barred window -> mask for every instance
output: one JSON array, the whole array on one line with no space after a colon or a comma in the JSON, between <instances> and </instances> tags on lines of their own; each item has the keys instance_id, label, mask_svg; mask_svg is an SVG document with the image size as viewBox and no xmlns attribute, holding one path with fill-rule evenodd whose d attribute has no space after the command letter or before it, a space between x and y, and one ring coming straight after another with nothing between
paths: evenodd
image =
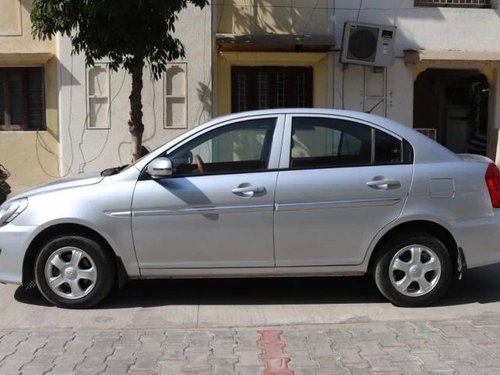
<instances>
[{"instance_id":1,"label":"barred window","mask_svg":"<svg viewBox=\"0 0 500 375\"><path fill-rule=\"evenodd\" d=\"M414 3L415 6L443 7L452 7L473 8L491 8L491 0L415 0Z\"/></svg>"},{"instance_id":2,"label":"barred window","mask_svg":"<svg viewBox=\"0 0 500 375\"><path fill-rule=\"evenodd\" d=\"M289 107L312 107L313 101L313 69L310 67L286 67L264 66L253 67L245 66L232 67L232 112L239 112L247 110Z\"/></svg>"},{"instance_id":3,"label":"barred window","mask_svg":"<svg viewBox=\"0 0 500 375\"><path fill-rule=\"evenodd\" d=\"M22 68L0 68L0 130L42 130L46 129L45 120L44 86L43 83L44 76L42 67L24 67Z\"/></svg>"},{"instance_id":4,"label":"barred window","mask_svg":"<svg viewBox=\"0 0 500 375\"><path fill-rule=\"evenodd\" d=\"M268 99L270 94L269 91L269 76L268 72L264 71L257 72L257 109L264 109L269 108Z\"/></svg>"}]
</instances>

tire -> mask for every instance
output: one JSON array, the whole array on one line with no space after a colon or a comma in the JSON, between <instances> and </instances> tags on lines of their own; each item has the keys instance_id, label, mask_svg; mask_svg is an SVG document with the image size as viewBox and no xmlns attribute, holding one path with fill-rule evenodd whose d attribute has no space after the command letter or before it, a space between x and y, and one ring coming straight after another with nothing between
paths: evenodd
<instances>
[{"instance_id":1,"label":"tire","mask_svg":"<svg viewBox=\"0 0 500 375\"><path fill-rule=\"evenodd\" d=\"M0 188L0 205L6 201L7 197L7 196L4 191Z\"/></svg>"},{"instance_id":2,"label":"tire","mask_svg":"<svg viewBox=\"0 0 500 375\"><path fill-rule=\"evenodd\" d=\"M77 235L64 235L53 239L46 243L37 255L34 267L36 284L44 297L50 302L59 307L68 308L89 308L101 302L109 293L115 281L116 270L112 257L105 247L93 239Z\"/></svg>"},{"instance_id":3,"label":"tire","mask_svg":"<svg viewBox=\"0 0 500 375\"><path fill-rule=\"evenodd\" d=\"M375 265L374 279L379 291L391 302L395 305L403 307L418 307L427 306L435 302L445 294L451 282L453 274L452 263L449 252L441 240L427 233L412 233L398 236L384 245Z\"/></svg>"}]
</instances>

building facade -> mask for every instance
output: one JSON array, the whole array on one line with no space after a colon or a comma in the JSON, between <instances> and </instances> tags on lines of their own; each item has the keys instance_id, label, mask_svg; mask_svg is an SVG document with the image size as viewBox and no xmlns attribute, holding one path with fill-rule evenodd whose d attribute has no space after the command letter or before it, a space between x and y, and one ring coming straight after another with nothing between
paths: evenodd
<instances>
[{"instance_id":1,"label":"building facade","mask_svg":"<svg viewBox=\"0 0 500 375\"><path fill-rule=\"evenodd\" d=\"M130 108L131 76L125 70L111 71L106 61L99 61L92 67L86 67L83 55L71 54L71 40L65 36L57 38L59 62L58 69L61 146L60 174L64 177L131 163L131 137L128 126ZM146 66L143 75L144 85L142 95L145 131L143 137L143 144L149 149L155 148L192 127L202 123L212 117L212 58L211 35L211 8L206 6L203 10L191 6L180 12L180 17L176 24L176 31L186 48L185 60L169 63L166 73L156 82Z\"/></svg>"},{"instance_id":2,"label":"building facade","mask_svg":"<svg viewBox=\"0 0 500 375\"><path fill-rule=\"evenodd\" d=\"M144 143L150 150L214 116L253 109L287 107L323 107L368 111L391 118L418 129L456 152L480 153L500 162L498 131L500 127L500 82L498 78L500 63L500 10L497 2L493 0L215 0L202 10L192 7L182 11L175 30L186 47L186 59L170 63L161 80L154 81L147 70L144 75L143 104L145 130ZM130 135L128 131L130 77L125 71L111 72L106 61L100 61L93 67L86 67L83 56L71 55L71 41L64 36L48 42L32 41L29 23L29 0L4 0L0 17L0 83L11 76L36 77L43 73L43 122L19 124L12 120L17 115L6 109L7 98L13 102L14 92L4 82L0 97L3 113L0 118L0 161L14 174L11 181L17 191L56 176L69 176L129 163L131 159ZM343 56L351 41L343 36L346 22L372 28L395 27L389 63L381 67L374 63L344 62ZM23 99L21 119L37 118L30 99ZM370 43L361 37L361 56L365 51L363 43ZM26 69L23 74L11 69ZM34 89L25 90L27 98ZM388 35L382 35L382 45Z\"/></svg>"},{"instance_id":3,"label":"building facade","mask_svg":"<svg viewBox=\"0 0 500 375\"><path fill-rule=\"evenodd\" d=\"M417 0L338 0L300 1L230 0L218 2L214 10L214 31L216 42L216 82L215 113L222 114L242 110L286 106L301 106L328 107L367 111L391 118L418 129L454 151L480 153L497 160L500 97L496 94L500 88L497 77L500 64L500 23L498 3L487 0L464 1L460 0L427 1ZM375 27L396 26L391 65L379 68L373 63L343 63L340 56L349 48L348 39L344 39L344 25L348 23ZM290 101L284 98L285 93L296 99Z\"/></svg>"},{"instance_id":4,"label":"building facade","mask_svg":"<svg viewBox=\"0 0 500 375\"><path fill-rule=\"evenodd\" d=\"M31 0L2 0L0 15L0 164L4 165L11 173L9 181L16 191L24 190L34 185L49 181L59 176L60 155L57 92L57 50L55 41L36 41L32 38L30 18Z\"/></svg>"}]
</instances>

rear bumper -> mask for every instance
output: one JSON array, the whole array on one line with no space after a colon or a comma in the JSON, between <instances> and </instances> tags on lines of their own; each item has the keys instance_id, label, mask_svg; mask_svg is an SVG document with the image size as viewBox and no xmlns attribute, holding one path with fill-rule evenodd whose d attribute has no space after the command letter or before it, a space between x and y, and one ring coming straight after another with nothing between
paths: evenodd
<instances>
[{"instance_id":1,"label":"rear bumper","mask_svg":"<svg viewBox=\"0 0 500 375\"><path fill-rule=\"evenodd\" d=\"M458 245L463 251L464 256L467 269L483 266L496 263L500 263L500 215L492 215L494 216L480 218L456 221L452 222L452 231Z\"/></svg>"},{"instance_id":2,"label":"rear bumper","mask_svg":"<svg viewBox=\"0 0 500 375\"><path fill-rule=\"evenodd\" d=\"M23 263L26 251L36 227L22 227L11 224L8 224L0 228L0 283L22 284L23 268Z\"/></svg>"}]
</instances>

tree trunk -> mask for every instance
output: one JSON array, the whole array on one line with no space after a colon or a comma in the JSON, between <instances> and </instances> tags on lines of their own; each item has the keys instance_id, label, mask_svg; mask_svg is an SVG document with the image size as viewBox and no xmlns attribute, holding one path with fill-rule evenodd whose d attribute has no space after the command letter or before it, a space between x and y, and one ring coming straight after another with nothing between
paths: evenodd
<instances>
[{"instance_id":1,"label":"tree trunk","mask_svg":"<svg viewBox=\"0 0 500 375\"><path fill-rule=\"evenodd\" d=\"M132 139L132 153L133 161L135 161L142 156L141 147L142 149L142 138L144 130L144 125L142 121L143 114L142 109L142 96L143 80L142 80L144 64L144 60L138 58L137 62L131 70L132 80L132 90L129 97L130 103L130 117L128 124Z\"/></svg>"}]
</instances>

